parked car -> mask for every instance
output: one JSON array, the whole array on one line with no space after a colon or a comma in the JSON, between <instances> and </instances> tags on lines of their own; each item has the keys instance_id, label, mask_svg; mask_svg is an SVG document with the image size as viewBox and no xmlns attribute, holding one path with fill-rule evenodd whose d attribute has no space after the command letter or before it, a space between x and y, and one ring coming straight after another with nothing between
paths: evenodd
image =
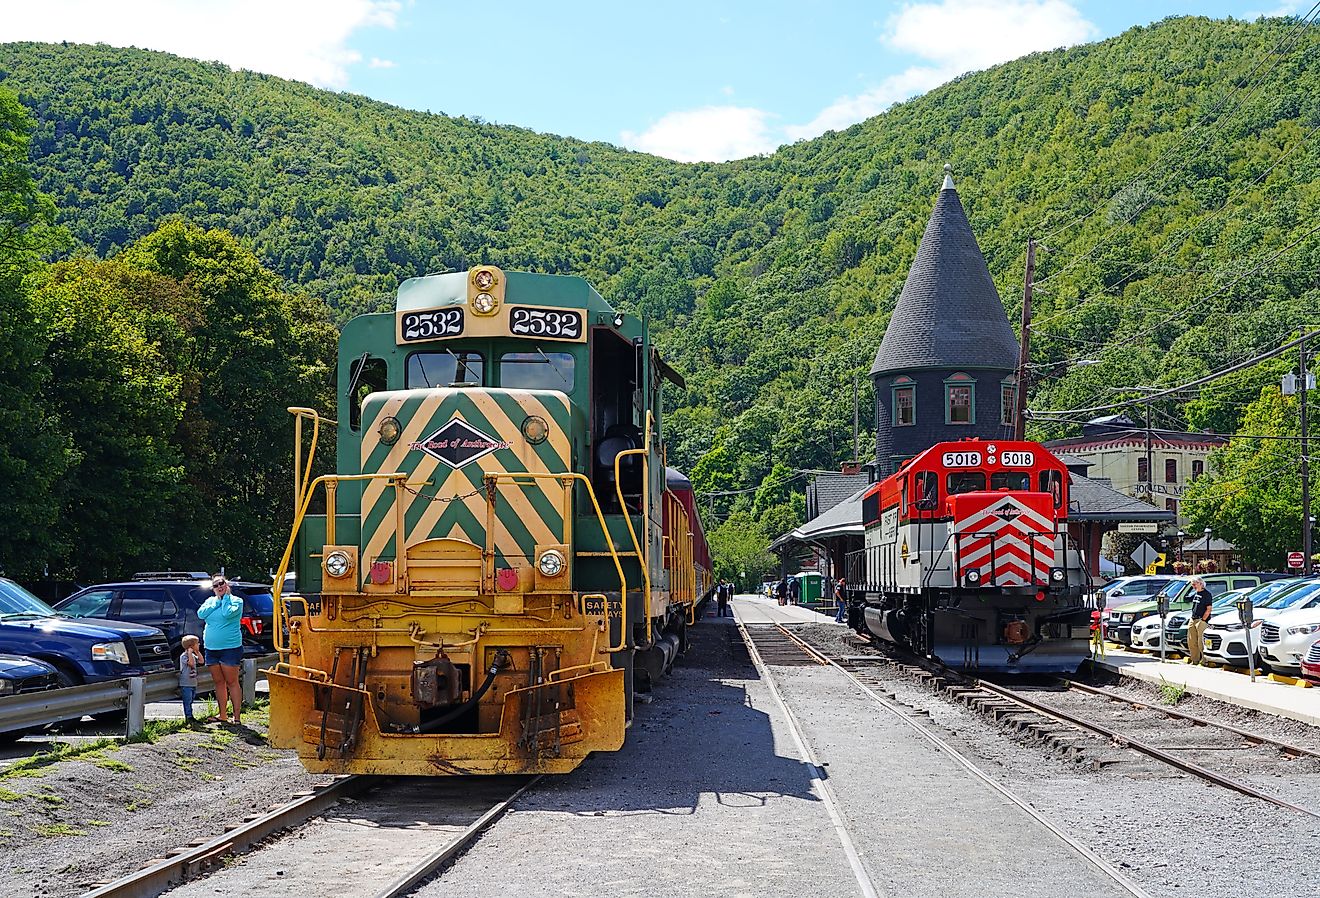
<instances>
[{"instance_id":1,"label":"parked car","mask_svg":"<svg viewBox=\"0 0 1320 898\"><path fill-rule=\"evenodd\" d=\"M52 666L34 658L8 654L0 654L0 698L8 696L37 692L56 688L60 685L58 671ZM0 745L15 741L32 731L27 728L0 731Z\"/></svg>"},{"instance_id":2,"label":"parked car","mask_svg":"<svg viewBox=\"0 0 1320 898\"><path fill-rule=\"evenodd\" d=\"M1211 617L1205 635L1205 647L1203 657L1208 660L1234 666L1246 666L1248 662L1247 635L1236 608ZM1312 608L1320 605L1320 581L1310 579L1296 584L1291 588L1282 590L1254 607L1251 640L1252 653L1259 654L1260 628L1264 623L1290 609Z\"/></svg>"},{"instance_id":3,"label":"parked car","mask_svg":"<svg viewBox=\"0 0 1320 898\"><path fill-rule=\"evenodd\" d=\"M186 635L203 636L204 622L197 617L197 610L213 594L210 574L190 572L148 572L136 575L132 581L102 584L86 587L56 604L56 610L75 618L92 617L145 624L160 628L167 636L170 658L176 660L181 653L182 637ZM235 588L234 594L244 598L244 617L248 622L243 634L245 656L263 655L267 650L259 628L269 637L269 622L273 620L273 609L263 616L259 601L249 600L245 591Z\"/></svg>"},{"instance_id":4,"label":"parked car","mask_svg":"<svg viewBox=\"0 0 1320 898\"><path fill-rule=\"evenodd\" d=\"M245 600L245 612L241 622L246 637L260 645L265 653L274 652L273 628L274 624L274 598L272 585L248 581L230 581L233 592Z\"/></svg>"},{"instance_id":5,"label":"parked car","mask_svg":"<svg viewBox=\"0 0 1320 898\"><path fill-rule=\"evenodd\" d=\"M1162 637L1167 639L1169 651L1185 651L1186 636L1190 614L1190 608L1169 613L1164 620L1165 635L1161 633L1161 621L1157 613L1136 620L1132 625L1131 634L1131 648L1160 652ZM1253 588L1242 588L1223 593L1217 597L1212 606L1216 611L1231 609L1239 598L1253 591ZM1175 641L1175 633L1181 633L1181 641ZM1254 589L1263 589L1272 584L1266 584Z\"/></svg>"},{"instance_id":6,"label":"parked car","mask_svg":"<svg viewBox=\"0 0 1320 898\"><path fill-rule=\"evenodd\" d=\"M24 655L37 659L55 668L61 685L77 685L151 673L172 668L168 639L160 629L131 622L88 617L80 619L58 612L12 581L0 577L0 652Z\"/></svg>"},{"instance_id":7,"label":"parked car","mask_svg":"<svg viewBox=\"0 0 1320 898\"><path fill-rule=\"evenodd\" d=\"M1244 597L1250 598L1254 605L1284 590L1306 581L1306 578L1289 578L1269 582L1253 589L1235 590L1220 594L1212 605L1212 617L1216 614L1234 609L1237 600ZM1167 624L1169 649L1184 653L1188 650L1187 636L1190 619L1190 609L1184 609L1169 615Z\"/></svg>"},{"instance_id":8,"label":"parked car","mask_svg":"<svg viewBox=\"0 0 1320 898\"><path fill-rule=\"evenodd\" d=\"M1258 650L1261 658L1270 669L1286 674L1300 675L1302 659L1313 643L1320 638L1320 606L1285 611L1262 623L1259 633Z\"/></svg>"},{"instance_id":9,"label":"parked car","mask_svg":"<svg viewBox=\"0 0 1320 898\"><path fill-rule=\"evenodd\" d=\"M1148 599L1116 606L1111 611L1105 631L1107 638L1114 642L1130 644L1132 624L1139 619L1155 613L1160 595L1167 596L1171 610L1185 610L1190 608L1192 599L1191 581L1194 575L1181 575L1170 579L1160 591ZM1200 575L1213 596L1235 589L1254 587L1286 576L1275 572L1236 572L1232 573Z\"/></svg>"},{"instance_id":10,"label":"parked car","mask_svg":"<svg viewBox=\"0 0 1320 898\"><path fill-rule=\"evenodd\" d=\"M1163 588L1172 578L1168 576L1128 576L1118 578L1107 583L1097 591L1097 607L1102 610L1137 600L1147 596L1153 596Z\"/></svg>"},{"instance_id":11,"label":"parked car","mask_svg":"<svg viewBox=\"0 0 1320 898\"><path fill-rule=\"evenodd\" d=\"M1320 639L1312 644L1302 661L1301 670L1302 676L1308 680L1320 684Z\"/></svg>"}]
</instances>

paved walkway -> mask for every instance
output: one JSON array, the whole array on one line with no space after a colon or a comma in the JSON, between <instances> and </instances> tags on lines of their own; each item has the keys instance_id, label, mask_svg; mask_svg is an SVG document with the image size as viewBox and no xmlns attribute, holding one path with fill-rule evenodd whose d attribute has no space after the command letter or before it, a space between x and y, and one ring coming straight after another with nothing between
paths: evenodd
<instances>
[{"instance_id":1,"label":"paved walkway","mask_svg":"<svg viewBox=\"0 0 1320 898\"><path fill-rule=\"evenodd\" d=\"M1156 685L1164 683L1183 685L1188 692L1256 710L1320 726L1320 690L1275 682L1260 674L1253 683L1247 675L1226 669L1193 666L1183 661L1161 661L1159 656L1113 649L1109 649L1104 657L1092 662L1098 666Z\"/></svg>"},{"instance_id":2,"label":"paved walkway","mask_svg":"<svg viewBox=\"0 0 1320 898\"><path fill-rule=\"evenodd\" d=\"M824 623L833 622L833 615L826 615L799 605L790 605L780 606L777 600L753 594L735 595L733 605L738 617L745 624L788 623Z\"/></svg>"}]
</instances>

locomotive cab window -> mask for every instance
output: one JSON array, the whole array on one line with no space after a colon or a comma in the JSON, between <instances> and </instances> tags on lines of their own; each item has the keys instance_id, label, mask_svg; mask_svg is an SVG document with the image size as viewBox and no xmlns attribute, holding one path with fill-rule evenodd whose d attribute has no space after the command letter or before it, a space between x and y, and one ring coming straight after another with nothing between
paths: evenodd
<instances>
[{"instance_id":1,"label":"locomotive cab window","mask_svg":"<svg viewBox=\"0 0 1320 898\"><path fill-rule=\"evenodd\" d=\"M387 365L384 359L371 357L365 353L349 366L349 382L345 397L348 405L348 415L350 428L354 431L360 431L362 405L369 394L387 389Z\"/></svg>"},{"instance_id":2,"label":"locomotive cab window","mask_svg":"<svg viewBox=\"0 0 1320 898\"><path fill-rule=\"evenodd\" d=\"M621 451L642 448L645 395L640 387L643 369L640 348L611 328L595 326L591 333L591 403L590 412L591 466L593 487L610 514L618 512L618 490L615 480L614 462ZM641 498L641 466L636 456L627 456L621 462L619 470L625 501L631 504Z\"/></svg>"},{"instance_id":3,"label":"locomotive cab window","mask_svg":"<svg viewBox=\"0 0 1320 898\"><path fill-rule=\"evenodd\" d=\"M934 472L923 471L915 474L916 494L916 505L919 510L931 510L936 508L938 503L938 475Z\"/></svg>"},{"instance_id":4,"label":"locomotive cab window","mask_svg":"<svg viewBox=\"0 0 1320 898\"><path fill-rule=\"evenodd\" d=\"M471 351L443 351L439 352L417 352L408 357L405 375L405 388L410 389L445 387L458 383L483 384L484 360L479 353Z\"/></svg>"},{"instance_id":5,"label":"locomotive cab window","mask_svg":"<svg viewBox=\"0 0 1320 898\"><path fill-rule=\"evenodd\" d=\"M984 491L986 487L986 480L984 472L974 471L961 471L948 474L946 482L947 492L952 495L976 491Z\"/></svg>"},{"instance_id":6,"label":"locomotive cab window","mask_svg":"<svg viewBox=\"0 0 1320 898\"><path fill-rule=\"evenodd\" d=\"M533 389L554 390L572 394L574 387L575 356L571 353L537 351L506 352L500 356L499 365L500 386L509 389Z\"/></svg>"},{"instance_id":7,"label":"locomotive cab window","mask_svg":"<svg viewBox=\"0 0 1320 898\"><path fill-rule=\"evenodd\" d=\"M990 481L990 488L994 491L1006 490L1013 491L1026 491L1030 489L1030 473L1025 471L1005 471L992 473Z\"/></svg>"},{"instance_id":8,"label":"locomotive cab window","mask_svg":"<svg viewBox=\"0 0 1320 898\"><path fill-rule=\"evenodd\" d=\"M1056 470L1046 470L1039 473L1040 492L1047 492L1051 494L1055 509L1061 507L1063 503L1063 476L1061 472Z\"/></svg>"}]
</instances>

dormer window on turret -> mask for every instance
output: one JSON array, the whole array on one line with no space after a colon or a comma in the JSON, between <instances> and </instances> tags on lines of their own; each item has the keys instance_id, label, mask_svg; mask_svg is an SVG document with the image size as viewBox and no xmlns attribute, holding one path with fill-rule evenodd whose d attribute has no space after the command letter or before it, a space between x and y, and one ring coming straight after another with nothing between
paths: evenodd
<instances>
[{"instance_id":1,"label":"dormer window on turret","mask_svg":"<svg viewBox=\"0 0 1320 898\"><path fill-rule=\"evenodd\" d=\"M1013 426L1016 420L1017 409L1016 404L1017 400L1016 377L1010 376L1001 381L1001 415L1000 424L1004 426Z\"/></svg>"},{"instance_id":2,"label":"dormer window on turret","mask_svg":"<svg viewBox=\"0 0 1320 898\"><path fill-rule=\"evenodd\" d=\"M895 379L892 386L893 426L912 426L916 424L916 385L911 377L902 376Z\"/></svg>"},{"instance_id":3,"label":"dormer window on turret","mask_svg":"<svg viewBox=\"0 0 1320 898\"><path fill-rule=\"evenodd\" d=\"M945 388L945 423L953 425L975 425L975 381L970 375L959 372L944 380Z\"/></svg>"}]
</instances>

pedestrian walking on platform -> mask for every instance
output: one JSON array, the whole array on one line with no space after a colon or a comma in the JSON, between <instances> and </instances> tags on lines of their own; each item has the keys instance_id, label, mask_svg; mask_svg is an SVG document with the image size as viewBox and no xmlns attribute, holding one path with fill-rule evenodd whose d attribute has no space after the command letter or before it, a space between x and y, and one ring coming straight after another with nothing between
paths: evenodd
<instances>
[{"instance_id":1,"label":"pedestrian walking on platform","mask_svg":"<svg viewBox=\"0 0 1320 898\"><path fill-rule=\"evenodd\" d=\"M1201 665L1204 647L1204 637L1208 620L1212 614L1214 597L1208 590L1204 580L1199 577L1194 577L1191 582L1193 593L1193 600L1188 629L1187 642L1189 654L1188 662L1194 665Z\"/></svg>"},{"instance_id":2,"label":"pedestrian walking on platform","mask_svg":"<svg viewBox=\"0 0 1320 898\"><path fill-rule=\"evenodd\" d=\"M836 611L835 622L840 623L846 623L848 608L845 579L841 577L834 583L834 596L836 604Z\"/></svg>"},{"instance_id":3,"label":"pedestrian walking on platform","mask_svg":"<svg viewBox=\"0 0 1320 898\"><path fill-rule=\"evenodd\" d=\"M798 604L800 600L800 580L796 577L788 579L788 598L789 604Z\"/></svg>"},{"instance_id":4,"label":"pedestrian walking on platform","mask_svg":"<svg viewBox=\"0 0 1320 898\"><path fill-rule=\"evenodd\" d=\"M786 575L778 584L776 590L776 596L778 604L782 606L787 604L789 592L789 580Z\"/></svg>"}]
</instances>

